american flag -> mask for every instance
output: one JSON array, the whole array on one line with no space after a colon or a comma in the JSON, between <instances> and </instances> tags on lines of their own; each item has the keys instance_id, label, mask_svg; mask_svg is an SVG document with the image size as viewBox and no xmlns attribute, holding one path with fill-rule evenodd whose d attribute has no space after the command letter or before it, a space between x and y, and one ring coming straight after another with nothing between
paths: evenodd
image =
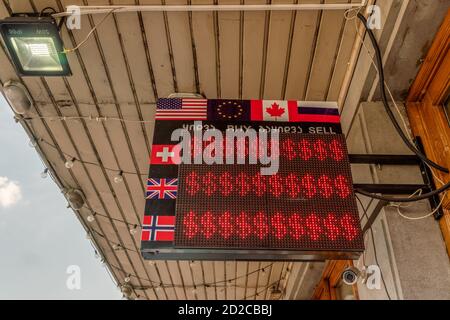
<instances>
[{"instance_id":1,"label":"american flag","mask_svg":"<svg viewBox=\"0 0 450 320\"><path fill-rule=\"evenodd\" d=\"M143 241L173 241L174 239L175 220L175 216L149 215L145 215L143 221L141 239Z\"/></svg>"},{"instance_id":2,"label":"american flag","mask_svg":"<svg viewBox=\"0 0 450 320\"><path fill-rule=\"evenodd\" d=\"M155 120L207 120L207 99L195 99L161 98L163 99L158 99Z\"/></svg>"},{"instance_id":3,"label":"american flag","mask_svg":"<svg viewBox=\"0 0 450 320\"><path fill-rule=\"evenodd\" d=\"M154 178L148 178L147 181L146 195L146 199L176 199L177 193L177 189L178 179Z\"/></svg>"}]
</instances>

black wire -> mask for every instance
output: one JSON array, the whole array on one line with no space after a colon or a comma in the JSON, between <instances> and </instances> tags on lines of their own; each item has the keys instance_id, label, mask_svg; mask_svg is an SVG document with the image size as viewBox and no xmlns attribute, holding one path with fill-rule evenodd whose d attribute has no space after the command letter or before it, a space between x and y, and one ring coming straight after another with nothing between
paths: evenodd
<instances>
[{"instance_id":1,"label":"black wire","mask_svg":"<svg viewBox=\"0 0 450 320\"><path fill-rule=\"evenodd\" d=\"M49 9L53 11L54 15L55 14L58 12L52 7L46 7L40 11L39 16L42 16L45 12L45 11L49 10Z\"/></svg>"},{"instance_id":2,"label":"black wire","mask_svg":"<svg viewBox=\"0 0 450 320\"><path fill-rule=\"evenodd\" d=\"M379 83L382 100L385 109L390 119L396 130L408 148L420 158L424 162L437 169L446 173L450 173L448 169L441 166L429 159L414 146L409 140L406 136L397 122L394 115L391 110L389 106L385 89L385 78L383 64L382 60L381 51L372 30L368 27L366 18L360 13L358 13L357 16L362 22L369 35L371 41L374 48L378 67L379 79Z\"/></svg>"},{"instance_id":3,"label":"black wire","mask_svg":"<svg viewBox=\"0 0 450 320\"><path fill-rule=\"evenodd\" d=\"M365 191L361 188L357 188L356 187L355 192L374 199L382 200L390 202L398 202L402 203L409 202L413 202L422 200L430 198L443 192L444 192L450 188L450 182L449 182L440 188L428 193L417 196L405 198L401 198L382 196Z\"/></svg>"}]
</instances>

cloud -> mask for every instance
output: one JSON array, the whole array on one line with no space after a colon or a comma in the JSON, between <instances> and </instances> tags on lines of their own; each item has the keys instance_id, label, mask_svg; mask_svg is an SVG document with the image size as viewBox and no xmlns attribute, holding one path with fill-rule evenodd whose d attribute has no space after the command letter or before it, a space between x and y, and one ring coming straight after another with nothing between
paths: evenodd
<instances>
[{"instance_id":1,"label":"cloud","mask_svg":"<svg viewBox=\"0 0 450 320\"><path fill-rule=\"evenodd\" d=\"M9 207L15 204L22 199L22 195L21 189L18 183L14 181L10 181L7 177L4 177L0 176L0 207L5 207L3 208Z\"/></svg>"}]
</instances>

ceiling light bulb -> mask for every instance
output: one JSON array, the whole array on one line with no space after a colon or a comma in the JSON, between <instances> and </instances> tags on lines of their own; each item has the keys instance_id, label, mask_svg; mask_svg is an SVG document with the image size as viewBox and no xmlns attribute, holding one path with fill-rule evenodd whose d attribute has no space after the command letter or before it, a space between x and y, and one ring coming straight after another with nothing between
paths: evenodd
<instances>
[{"instance_id":1,"label":"ceiling light bulb","mask_svg":"<svg viewBox=\"0 0 450 320\"><path fill-rule=\"evenodd\" d=\"M114 177L114 182L117 183L117 184L122 182L123 180L123 172L121 171L115 176Z\"/></svg>"},{"instance_id":2,"label":"ceiling light bulb","mask_svg":"<svg viewBox=\"0 0 450 320\"><path fill-rule=\"evenodd\" d=\"M131 235L135 235L137 232L137 225L134 226L134 227L130 229L130 233Z\"/></svg>"},{"instance_id":3,"label":"ceiling light bulb","mask_svg":"<svg viewBox=\"0 0 450 320\"><path fill-rule=\"evenodd\" d=\"M37 145L37 141L35 139L31 139L29 142L29 146L32 148L35 148Z\"/></svg>"},{"instance_id":4,"label":"ceiling light bulb","mask_svg":"<svg viewBox=\"0 0 450 320\"><path fill-rule=\"evenodd\" d=\"M132 293L132 288L127 285L123 285L121 288L121 290L123 294L126 298L129 298L130 297Z\"/></svg>"},{"instance_id":5,"label":"ceiling light bulb","mask_svg":"<svg viewBox=\"0 0 450 320\"><path fill-rule=\"evenodd\" d=\"M89 222L93 222L95 219L96 218L92 215L90 215L87 217L87 221Z\"/></svg>"},{"instance_id":6,"label":"ceiling light bulb","mask_svg":"<svg viewBox=\"0 0 450 320\"><path fill-rule=\"evenodd\" d=\"M74 164L75 158L73 158L71 159L66 161L65 164L65 166L68 170L69 169L73 168Z\"/></svg>"},{"instance_id":7,"label":"ceiling light bulb","mask_svg":"<svg viewBox=\"0 0 450 320\"><path fill-rule=\"evenodd\" d=\"M47 178L48 174L48 168L45 168L43 172L42 171L40 175L41 177L43 179Z\"/></svg>"}]
</instances>

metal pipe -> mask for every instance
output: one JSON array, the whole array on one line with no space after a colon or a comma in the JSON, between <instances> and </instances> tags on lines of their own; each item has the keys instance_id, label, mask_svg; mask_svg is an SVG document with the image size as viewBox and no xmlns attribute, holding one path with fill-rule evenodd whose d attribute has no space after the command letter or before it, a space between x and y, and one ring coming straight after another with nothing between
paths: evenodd
<instances>
[{"instance_id":1,"label":"metal pipe","mask_svg":"<svg viewBox=\"0 0 450 320\"><path fill-rule=\"evenodd\" d=\"M104 6L79 6L80 12L81 15L90 14L100 14L108 13L113 9L115 13L124 12L200 12L223 11L289 11L312 10L345 10L365 6L365 0L358 3L330 4L272 4L250 5L241 4L231 5L148 5L122 6L118 5ZM55 17L71 16L71 12L62 12L51 15Z\"/></svg>"}]
</instances>

